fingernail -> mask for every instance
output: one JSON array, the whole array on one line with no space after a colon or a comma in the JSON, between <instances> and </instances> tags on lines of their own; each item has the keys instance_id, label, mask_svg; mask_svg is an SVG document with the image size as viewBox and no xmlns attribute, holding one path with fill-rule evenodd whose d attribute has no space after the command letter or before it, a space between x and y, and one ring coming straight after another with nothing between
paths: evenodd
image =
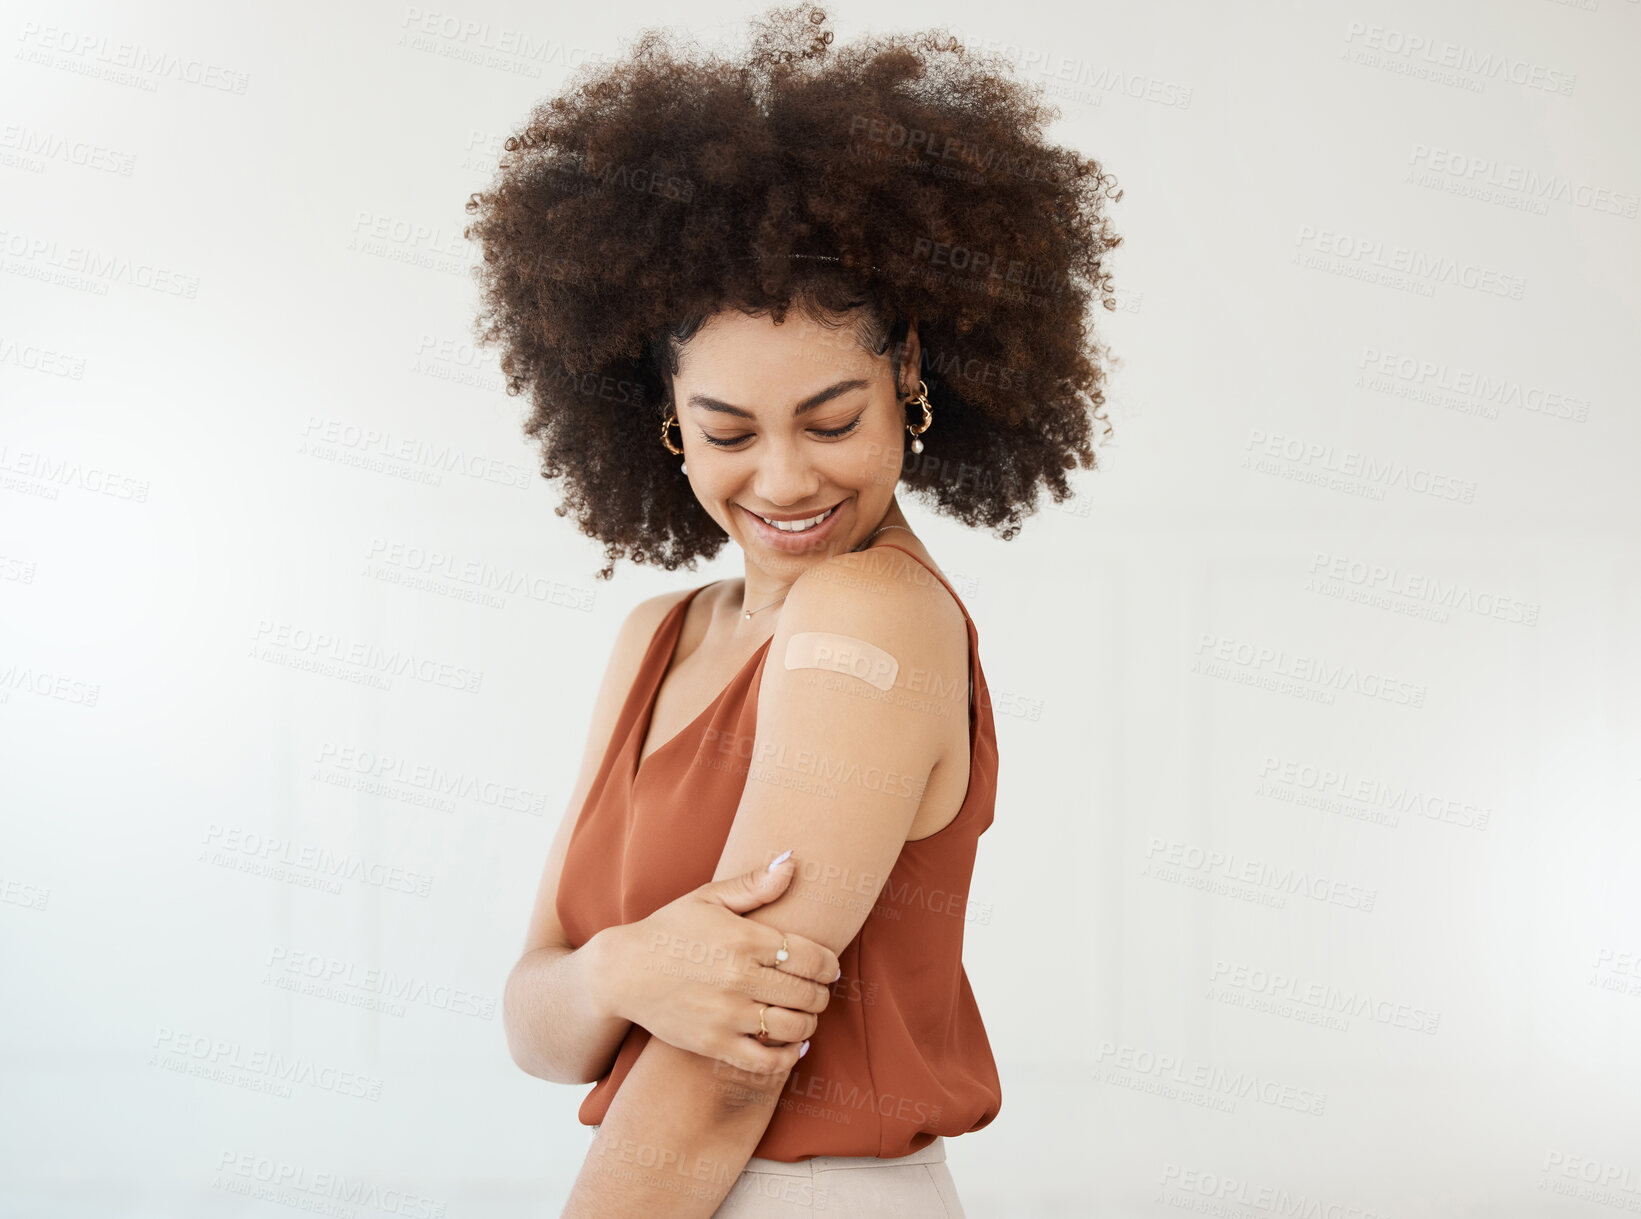
<instances>
[{"instance_id":1,"label":"fingernail","mask_svg":"<svg viewBox=\"0 0 1641 1219\"><path fill-rule=\"evenodd\" d=\"M800 1048L800 1052L798 1056L800 1059L806 1054L810 1044L809 1040L805 1040Z\"/></svg>"},{"instance_id":2,"label":"fingernail","mask_svg":"<svg viewBox=\"0 0 1641 1219\"><path fill-rule=\"evenodd\" d=\"M840 979L842 975L841 965L838 972L832 980L834 983Z\"/></svg>"},{"instance_id":3,"label":"fingernail","mask_svg":"<svg viewBox=\"0 0 1641 1219\"><path fill-rule=\"evenodd\" d=\"M792 849L789 849L773 860L766 871L772 872L782 863L792 855Z\"/></svg>"}]
</instances>

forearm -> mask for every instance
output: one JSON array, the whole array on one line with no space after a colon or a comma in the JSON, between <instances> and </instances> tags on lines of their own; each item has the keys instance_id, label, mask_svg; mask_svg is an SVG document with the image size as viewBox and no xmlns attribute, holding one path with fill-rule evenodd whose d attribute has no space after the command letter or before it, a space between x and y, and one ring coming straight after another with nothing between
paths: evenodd
<instances>
[{"instance_id":1,"label":"forearm","mask_svg":"<svg viewBox=\"0 0 1641 1219\"><path fill-rule=\"evenodd\" d=\"M673 1219L708 1219L719 1207L764 1136L789 1073L756 1079L722 1064L651 1038L631 1069L606 1114L560 1219L647 1219L658 1214Z\"/></svg>"},{"instance_id":2,"label":"forearm","mask_svg":"<svg viewBox=\"0 0 1641 1219\"><path fill-rule=\"evenodd\" d=\"M609 943L607 932L600 932L579 949L540 948L524 954L509 974L504 993L504 1026L510 1051L516 1064L529 1074L553 1082L575 1084L594 1082L606 1071L632 1024L614 1009L607 964Z\"/></svg>"}]
</instances>

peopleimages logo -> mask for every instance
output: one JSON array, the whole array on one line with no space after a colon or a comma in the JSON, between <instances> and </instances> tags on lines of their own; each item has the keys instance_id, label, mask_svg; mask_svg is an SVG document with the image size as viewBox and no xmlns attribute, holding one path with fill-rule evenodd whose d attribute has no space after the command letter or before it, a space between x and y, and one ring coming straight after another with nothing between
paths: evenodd
<instances>
[{"instance_id":1,"label":"peopleimages logo","mask_svg":"<svg viewBox=\"0 0 1641 1219\"><path fill-rule=\"evenodd\" d=\"M390 750L376 750L366 747L325 742L317 750L316 765L357 779L352 788L377 794L387 794L390 786L399 786L449 801L457 799L536 816L543 815L546 805L546 794L484 778L461 769L450 769Z\"/></svg>"},{"instance_id":2,"label":"peopleimages logo","mask_svg":"<svg viewBox=\"0 0 1641 1219\"><path fill-rule=\"evenodd\" d=\"M1427 494L1465 504L1473 504L1476 486L1473 482L1394 459L1382 459L1350 449L1252 428L1245 444L1250 456L1282 460L1296 465L1360 480L1379 488L1394 487L1421 494Z\"/></svg>"},{"instance_id":3,"label":"peopleimages logo","mask_svg":"<svg viewBox=\"0 0 1641 1219\"><path fill-rule=\"evenodd\" d=\"M1432 1035L1438 1032L1442 1013L1379 996L1369 991L1302 979L1290 974L1217 959L1210 972L1210 982L1289 1003L1302 1005L1335 1015L1363 1018L1382 1025Z\"/></svg>"},{"instance_id":4,"label":"peopleimages logo","mask_svg":"<svg viewBox=\"0 0 1641 1219\"><path fill-rule=\"evenodd\" d=\"M479 693L484 673L400 648L362 640L352 640L342 635L262 618L254 631L249 658L388 689L393 677L406 676L418 681L471 694Z\"/></svg>"},{"instance_id":5,"label":"peopleimages logo","mask_svg":"<svg viewBox=\"0 0 1641 1219\"><path fill-rule=\"evenodd\" d=\"M1525 277L1380 240L1303 224L1297 237L1294 263L1394 287L1407 288L1427 297L1433 295L1434 285L1449 285L1517 300L1524 297Z\"/></svg>"},{"instance_id":6,"label":"peopleimages logo","mask_svg":"<svg viewBox=\"0 0 1641 1219\"><path fill-rule=\"evenodd\" d=\"M1398 814L1410 814L1425 820L1481 831L1489 826L1493 808L1431 792L1407 782L1393 783L1378 777L1354 773L1347 769L1303 763L1267 755L1258 773L1260 785L1255 794L1291 802L1315 804L1332 812L1334 801L1343 801L1388 815L1383 820L1393 826L1399 824Z\"/></svg>"},{"instance_id":7,"label":"peopleimages logo","mask_svg":"<svg viewBox=\"0 0 1641 1219\"><path fill-rule=\"evenodd\" d=\"M362 992L394 1003L419 1004L454 1014L469 1015L488 1020L494 1017L497 1007L495 997L381 967L361 968L355 963L317 953L275 945L270 948L264 963L267 970L264 980L277 982L281 978L312 981L331 987Z\"/></svg>"},{"instance_id":8,"label":"peopleimages logo","mask_svg":"<svg viewBox=\"0 0 1641 1219\"><path fill-rule=\"evenodd\" d=\"M1378 890L1318 874L1301 867L1278 865L1228 852L1152 835L1145 850L1146 861L1158 866L1146 874L1165 880L1176 880L1168 869L1182 869L1232 885L1246 885L1265 889L1282 896L1298 895L1368 913L1373 912ZM1214 886L1190 885L1199 888Z\"/></svg>"},{"instance_id":9,"label":"peopleimages logo","mask_svg":"<svg viewBox=\"0 0 1641 1219\"><path fill-rule=\"evenodd\" d=\"M1459 610L1505 622L1536 626L1541 608L1539 603L1527 603L1513 597L1477 588L1460 580L1446 580L1413 572L1399 567L1317 550L1308 569L1313 585L1318 579L1350 586L1368 593L1377 593L1446 610ZM1327 591L1320 586L1313 589L1307 585L1312 591Z\"/></svg>"},{"instance_id":10,"label":"peopleimages logo","mask_svg":"<svg viewBox=\"0 0 1641 1219\"><path fill-rule=\"evenodd\" d=\"M384 469L384 464L401 466L436 486L444 473L456 473L502 486L529 488L533 481L531 468L469 452L459 444L426 440L335 418L310 415L302 430L297 453L376 470Z\"/></svg>"},{"instance_id":11,"label":"peopleimages logo","mask_svg":"<svg viewBox=\"0 0 1641 1219\"><path fill-rule=\"evenodd\" d=\"M1230 1208L1239 1206L1277 1216L1301 1219L1389 1219L1383 1213L1305 1193L1296 1193L1283 1187L1255 1183L1235 1177L1178 1165L1170 1161L1164 1164L1161 1177L1164 1194L1159 1200L1172 1207L1206 1214L1232 1216L1239 1213ZM1169 1189L1176 1191L1178 1198L1168 1198Z\"/></svg>"},{"instance_id":12,"label":"peopleimages logo","mask_svg":"<svg viewBox=\"0 0 1641 1219\"><path fill-rule=\"evenodd\" d=\"M539 37L522 29L409 6L400 20L400 28L408 34L438 38L463 47L567 68L579 65L586 57L586 50L558 41ZM409 45L402 33L401 44ZM538 67L532 75L541 75Z\"/></svg>"},{"instance_id":13,"label":"peopleimages logo","mask_svg":"<svg viewBox=\"0 0 1641 1219\"><path fill-rule=\"evenodd\" d=\"M1453 193L1466 193L1473 188L1478 198L1490 200L1489 190L1518 195L1537 206L1538 214L1543 214L1542 205L1547 201L1556 201L1595 211L1633 219L1637 214L1641 198L1631 193L1518 164L1416 142L1411 146L1409 175L1405 180L1422 186L1438 182Z\"/></svg>"},{"instance_id":14,"label":"peopleimages logo","mask_svg":"<svg viewBox=\"0 0 1641 1219\"><path fill-rule=\"evenodd\" d=\"M9 260L4 268L8 273L102 296L109 295L109 284L117 283L191 300L198 298L200 278L151 263L87 246L60 244L57 240L9 230L0 230L0 252Z\"/></svg>"},{"instance_id":15,"label":"peopleimages logo","mask_svg":"<svg viewBox=\"0 0 1641 1219\"><path fill-rule=\"evenodd\" d=\"M433 876L346 853L338 853L317 844L299 844L284 838L211 823L205 834L199 859L220 866L237 865L237 871L256 871L283 879L294 872L305 872L313 882L333 885L342 879L355 880L383 889L429 896Z\"/></svg>"},{"instance_id":16,"label":"peopleimages logo","mask_svg":"<svg viewBox=\"0 0 1641 1219\"><path fill-rule=\"evenodd\" d=\"M1442 39L1352 20L1347 26L1344 42L1361 56L1355 61L1373 66L1396 66L1414 76L1430 75L1446 84L1449 77L1470 77L1477 93L1487 80L1501 81L1571 97L1578 76L1540 64Z\"/></svg>"},{"instance_id":17,"label":"peopleimages logo","mask_svg":"<svg viewBox=\"0 0 1641 1219\"><path fill-rule=\"evenodd\" d=\"M147 1064L290 1098L293 1085L302 1085L337 1095L372 1101L380 1101L383 1080L316 1062L301 1056L288 1056L277 1051L249 1047L236 1041L186 1032L161 1025L153 1038Z\"/></svg>"},{"instance_id":18,"label":"peopleimages logo","mask_svg":"<svg viewBox=\"0 0 1641 1219\"><path fill-rule=\"evenodd\" d=\"M137 503L146 503L151 488L148 481L71 459L60 458L51 454L13 449L0 443L0 474L12 473L33 481L40 490L53 493L46 498L55 498L59 488L67 487Z\"/></svg>"},{"instance_id":19,"label":"peopleimages logo","mask_svg":"<svg viewBox=\"0 0 1641 1219\"><path fill-rule=\"evenodd\" d=\"M1327 661L1212 633L1202 633L1195 650L1197 657L1313 684L1328 690L1341 690L1416 708L1423 708L1427 692L1426 686L1345 664L1331 664Z\"/></svg>"},{"instance_id":20,"label":"peopleimages logo","mask_svg":"<svg viewBox=\"0 0 1641 1219\"><path fill-rule=\"evenodd\" d=\"M243 95L248 89L248 73L141 44L111 39L102 35L27 20L18 38L22 45L15 58L48 66L61 66L84 75L105 77L118 83L136 85L149 92L156 91L157 79L169 79L219 91Z\"/></svg>"},{"instance_id":21,"label":"peopleimages logo","mask_svg":"<svg viewBox=\"0 0 1641 1219\"><path fill-rule=\"evenodd\" d=\"M352 1215L357 1212L343 1208L366 1208L405 1219L444 1219L448 1207L445 1201L377 1184L347 1172L319 1170L252 1152L225 1150L220 1155L214 1188L262 1201L274 1202L317 1214Z\"/></svg>"},{"instance_id":22,"label":"peopleimages logo","mask_svg":"<svg viewBox=\"0 0 1641 1219\"><path fill-rule=\"evenodd\" d=\"M1096 1079L1147 1091L1160 1091L1163 1095L1196 1103L1207 1101L1231 1102L1235 1099L1251 1099L1265 1104L1318 1117L1323 1116L1328 1093L1281 1082L1247 1070L1232 1071L1211 1062L1194 1062L1184 1057L1102 1039L1096 1043ZM1234 1112L1234 1103L1210 1106ZM1161 1088L1142 1087L1145 1082L1165 1086ZM1192 1100L1190 1094L1195 1094L1203 1100Z\"/></svg>"},{"instance_id":23,"label":"peopleimages logo","mask_svg":"<svg viewBox=\"0 0 1641 1219\"><path fill-rule=\"evenodd\" d=\"M1473 398L1493 408L1508 406L1525 412L1582 423L1588 419L1590 403L1588 399L1523 382L1519 378L1492 376L1470 368L1367 347L1357 365L1364 373L1384 376L1417 388L1446 391ZM1489 417L1497 417L1496 408Z\"/></svg>"}]
</instances>

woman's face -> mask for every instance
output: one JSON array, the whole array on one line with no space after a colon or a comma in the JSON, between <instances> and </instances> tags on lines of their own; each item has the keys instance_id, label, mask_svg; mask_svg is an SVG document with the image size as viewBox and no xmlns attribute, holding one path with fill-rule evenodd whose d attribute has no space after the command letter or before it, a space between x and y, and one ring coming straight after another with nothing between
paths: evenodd
<instances>
[{"instance_id":1,"label":"woman's face","mask_svg":"<svg viewBox=\"0 0 1641 1219\"><path fill-rule=\"evenodd\" d=\"M863 348L850 327L825 328L794 308L781 325L729 309L712 317L683 348L673 386L689 480L696 497L754 564L769 573L793 579L826 556L850 551L876 530L890 506L901 471L907 392L892 381L889 352L877 357ZM920 366L915 329L901 363L903 374ZM760 518L772 518L797 529L789 532Z\"/></svg>"}]
</instances>

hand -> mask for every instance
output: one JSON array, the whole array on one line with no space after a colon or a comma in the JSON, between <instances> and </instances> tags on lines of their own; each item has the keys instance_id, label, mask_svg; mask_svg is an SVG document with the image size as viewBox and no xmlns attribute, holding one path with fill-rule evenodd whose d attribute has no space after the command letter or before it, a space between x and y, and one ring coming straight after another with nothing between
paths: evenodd
<instances>
[{"instance_id":1,"label":"hand","mask_svg":"<svg viewBox=\"0 0 1641 1219\"><path fill-rule=\"evenodd\" d=\"M676 1047L758 1074L789 1070L805 1050L840 971L839 959L829 948L796 934L786 935L787 960L775 965L783 933L740 915L779 898L789 887L796 866L790 855L773 870L760 866L740 875L702 885L636 922L605 930L606 1003L610 1010ZM758 1039L759 1011L763 1006L767 1039Z\"/></svg>"}]
</instances>

